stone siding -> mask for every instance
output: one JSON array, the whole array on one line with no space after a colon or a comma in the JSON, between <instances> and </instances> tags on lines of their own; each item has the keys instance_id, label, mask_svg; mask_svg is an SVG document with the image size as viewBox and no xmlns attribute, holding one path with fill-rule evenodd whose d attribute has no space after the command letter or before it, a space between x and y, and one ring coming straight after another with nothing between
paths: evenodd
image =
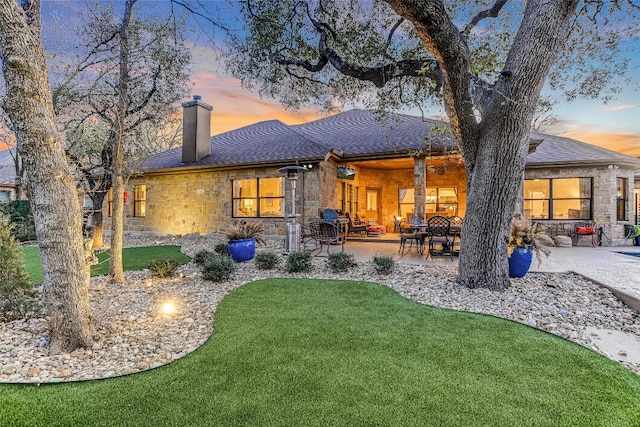
<instances>
[{"instance_id":1,"label":"stone siding","mask_svg":"<svg viewBox=\"0 0 640 427\"><path fill-rule=\"evenodd\" d=\"M541 169L525 169L525 179L574 178L592 178L593 185L592 190L592 220L602 227L610 240L604 238L601 245L608 246L616 243L615 241L625 238L625 225L633 223L633 216L634 171L630 169L619 168L615 167L610 169L607 165L597 167L561 167ZM626 220L618 221L616 217L617 207L617 178L627 178ZM571 220L546 220L541 222L548 224L559 224L565 227Z\"/></svg>"}]
</instances>

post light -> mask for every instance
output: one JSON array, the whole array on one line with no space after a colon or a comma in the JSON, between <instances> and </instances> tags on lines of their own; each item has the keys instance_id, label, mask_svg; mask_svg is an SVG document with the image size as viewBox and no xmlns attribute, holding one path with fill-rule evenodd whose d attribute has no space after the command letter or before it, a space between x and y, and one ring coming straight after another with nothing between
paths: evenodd
<instances>
[{"instance_id":1,"label":"post light","mask_svg":"<svg viewBox=\"0 0 640 427\"><path fill-rule=\"evenodd\" d=\"M304 167L293 165L280 168L277 172L285 174L290 182L291 190L291 213L290 215L291 221L287 223L286 229L285 252L288 254L299 250L300 246L300 224L296 220L295 206L296 196L296 184L300 173L307 170Z\"/></svg>"}]
</instances>

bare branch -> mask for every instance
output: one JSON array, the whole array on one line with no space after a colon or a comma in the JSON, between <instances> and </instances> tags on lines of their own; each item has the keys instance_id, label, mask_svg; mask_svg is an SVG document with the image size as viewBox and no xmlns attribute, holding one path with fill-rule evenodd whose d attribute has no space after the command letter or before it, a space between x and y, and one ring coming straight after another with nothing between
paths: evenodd
<instances>
[{"instance_id":1,"label":"bare branch","mask_svg":"<svg viewBox=\"0 0 640 427\"><path fill-rule=\"evenodd\" d=\"M470 32L478 23L484 19L489 18L495 18L499 16L500 11L509 0L497 0L491 8L480 12L472 18L472 20L465 27L462 33L465 37L469 36Z\"/></svg>"}]
</instances>

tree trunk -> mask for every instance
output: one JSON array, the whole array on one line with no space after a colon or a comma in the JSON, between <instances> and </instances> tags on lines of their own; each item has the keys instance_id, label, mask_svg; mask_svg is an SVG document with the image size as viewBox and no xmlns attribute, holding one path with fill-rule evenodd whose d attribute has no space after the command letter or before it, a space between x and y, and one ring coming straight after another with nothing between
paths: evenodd
<instances>
[{"instance_id":1,"label":"tree trunk","mask_svg":"<svg viewBox=\"0 0 640 427\"><path fill-rule=\"evenodd\" d=\"M92 219L93 232L92 234L93 244L93 248L99 249L104 247L104 235L103 224L104 220L103 215L103 210L104 196L103 196L96 199L92 199L92 206L93 212L91 217Z\"/></svg>"},{"instance_id":2,"label":"tree trunk","mask_svg":"<svg viewBox=\"0 0 640 427\"><path fill-rule=\"evenodd\" d=\"M113 193L114 197L112 225L110 275L115 283L120 283L124 282L123 264L122 257L124 221L124 181L123 177L124 159L123 151L125 140L125 120L129 106L128 89L130 77L129 70L130 50L128 36L129 25L132 18L134 4L138 0L127 0L123 17L119 30L120 48L119 71L119 79L117 87L118 96L116 128L112 140L113 166L112 177Z\"/></svg>"},{"instance_id":3,"label":"tree trunk","mask_svg":"<svg viewBox=\"0 0 640 427\"><path fill-rule=\"evenodd\" d=\"M503 75L495 86L490 100L478 128L477 137L461 141L468 181L467 206L462 233L464 237L461 248L458 279L460 283L470 287L486 287L494 289L504 289L509 286L507 258L507 244L518 195L522 192L523 177L529 143L529 132L533 119L538 98L551 67L569 33L569 25L577 7L577 0L560 2L547 2L531 1L527 3L522 22L506 61Z\"/></svg>"},{"instance_id":4,"label":"tree trunk","mask_svg":"<svg viewBox=\"0 0 640 427\"><path fill-rule=\"evenodd\" d=\"M44 278L44 293L49 325L51 351L55 353L80 347L88 347L92 344L91 315L88 293L89 276L85 261L82 233L82 217L74 180L65 158L63 144L56 125L44 53L41 41L39 21L40 6L37 0L26 6L27 12L21 8L15 0L0 0L0 45L7 91L5 108L13 124L26 174L26 184L35 221L37 238L40 249Z\"/></svg>"},{"instance_id":5,"label":"tree trunk","mask_svg":"<svg viewBox=\"0 0 640 427\"><path fill-rule=\"evenodd\" d=\"M112 279L115 283L124 283L123 262L122 256L123 244L124 200L124 187L122 175L114 176L113 177L113 212L112 217L111 240L110 275Z\"/></svg>"}]
</instances>

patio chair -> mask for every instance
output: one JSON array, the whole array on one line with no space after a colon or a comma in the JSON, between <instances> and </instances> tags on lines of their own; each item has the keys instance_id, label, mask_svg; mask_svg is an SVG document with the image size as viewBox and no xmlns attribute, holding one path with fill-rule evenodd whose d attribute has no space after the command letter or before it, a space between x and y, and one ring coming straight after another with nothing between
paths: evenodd
<instances>
[{"instance_id":1,"label":"patio chair","mask_svg":"<svg viewBox=\"0 0 640 427\"><path fill-rule=\"evenodd\" d=\"M400 240L400 244L399 253L404 256L406 246L406 242L409 241L410 245L407 252L409 252L413 246L414 242L416 246L416 251L422 255L422 236L420 232L414 229L405 227L400 227L399 230Z\"/></svg>"},{"instance_id":2,"label":"patio chair","mask_svg":"<svg viewBox=\"0 0 640 427\"><path fill-rule=\"evenodd\" d=\"M450 221L446 216L436 215L429 218L427 225L428 250L427 257L431 256L432 258L436 255L443 255L448 254L453 261L453 238L450 234ZM438 243L442 247L441 251L436 251L434 245Z\"/></svg>"},{"instance_id":3,"label":"patio chair","mask_svg":"<svg viewBox=\"0 0 640 427\"><path fill-rule=\"evenodd\" d=\"M360 221L356 220L352 220L351 216L349 212L345 213L348 223L348 233L353 234L358 233L367 235L367 223L363 223Z\"/></svg>"},{"instance_id":4,"label":"patio chair","mask_svg":"<svg viewBox=\"0 0 640 427\"><path fill-rule=\"evenodd\" d=\"M573 229L571 233L572 242L573 246L577 246L579 242L581 237L590 236L592 246L599 246L600 242L600 239L598 227L596 223L591 221L586 221L582 222L577 222L573 224Z\"/></svg>"},{"instance_id":5,"label":"patio chair","mask_svg":"<svg viewBox=\"0 0 640 427\"><path fill-rule=\"evenodd\" d=\"M315 255L318 256L322 253L323 246L327 246L327 257L329 253L329 249L331 245L341 245L341 251L344 252L344 245L346 241L346 236L340 232L340 228L335 224L323 221L309 222L309 235L311 239L320 244L320 246Z\"/></svg>"},{"instance_id":6,"label":"patio chair","mask_svg":"<svg viewBox=\"0 0 640 427\"><path fill-rule=\"evenodd\" d=\"M454 246L458 245L459 250L461 239L461 231L463 220L463 218L456 216L450 216L448 217L450 224L450 230L449 234L452 238L452 242Z\"/></svg>"}]
</instances>

